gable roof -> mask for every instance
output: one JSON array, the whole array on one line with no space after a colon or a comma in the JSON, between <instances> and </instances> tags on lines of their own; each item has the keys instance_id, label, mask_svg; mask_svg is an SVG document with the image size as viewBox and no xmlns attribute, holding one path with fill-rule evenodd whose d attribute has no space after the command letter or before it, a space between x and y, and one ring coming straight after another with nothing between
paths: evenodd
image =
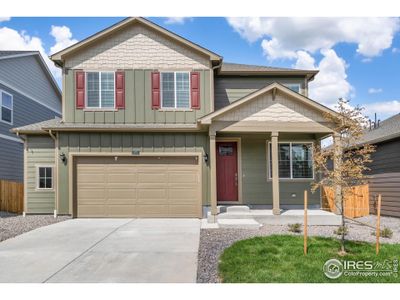
<instances>
[{"instance_id":1,"label":"gable roof","mask_svg":"<svg viewBox=\"0 0 400 300\"><path fill-rule=\"evenodd\" d=\"M339 114L333 110L313 100L298 93L276 82L268 85L228 105L203 117L198 120L201 124L211 124L212 120L217 117L254 99L263 94L274 90L278 90L297 99L297 100L322 112L332 114L339 117Z\"/></svg>"},{"instance_id":2,"label":"gable roof","mask_svg":"<svg viewBox=\"0 0 400 300\"><path fill-rule=\"evenodd\" d=\"M48 78L54 89L61 99L61 97L62 93L60 88L54 77L43 58L39 51L17 51L13 50L7 51L9 50L5 51L0 51L0 60L19 58L28 56L32 56L36 57L39 64L42 68L43 69L45 74Z\"/></svg>"},{"instance_id":3,"label":"gable roof","mask_svg":"<svg viewBox=\"0 0 400 300\"><path fill-rule=\"evenodd\" d=\"M313 80L315 76L319 71L317 70L307 70L284 68L259 65L242 64L234 63L223 62L219 70L218 75L265 75L263 74L272 75L303 75L307 76L308 80Z\"/></svg>"},{"instance_id":4,"label":"gable roof","mask_svg":"<svg viewBox=\"0 0 400 300\"><path fill-rule=\"evenodd\" d=\"M67 55L69 55L102 39L108 36L118 30L120 30L132 24L138 23L144 25L153 29L186 46L204 54L210 57L210 60L215 61L218 63L222 60L221 56L205 48L182 37L142 17L129 17L85 39L50 56L50 59L54 61L58 65L63 66L63 58Z\"/></svg>"},{"instance_id":5,"label":"gable roof","mask_svg":"<svg viewBox=\"0 0 400 300\"><path fill-rule=\"evenodd\" d=\"M373 144L390 140L395 138L400 137L400 113L399 113L379 123L379 127L369 130L368 128L366 131L360 142L365 143Z\"/></svg>"}]
</instances>

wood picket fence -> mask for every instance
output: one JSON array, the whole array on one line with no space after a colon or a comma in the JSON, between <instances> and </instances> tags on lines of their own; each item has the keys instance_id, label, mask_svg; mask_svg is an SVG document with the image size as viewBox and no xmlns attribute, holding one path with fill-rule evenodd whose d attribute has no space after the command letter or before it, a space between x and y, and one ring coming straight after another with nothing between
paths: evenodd
<instances>
[{"instance_id":1,"label":"wood picket fence","mask_svg":"<svg viewBox=\"0 0 400 300\"><path fill-rule=\"evenodd\" d=\"M22 213L24 208L23 209L24 199L24 183L2 180L0 180L0 211L5 211L15 213Z\"/></svg>"},{"instance_id":2,"label":"wood picket fence","mask_svg":"<svg viewBox=\"0 0 400 300\"><path fill-rule=\"evenodd\" d=\"M346 217L353 218L365 216L368 216L370 212L369 209L369 185L365 184L352 187L352 191L347 194L344 200L344 214ZM324 186L322 189L322 204L324 209L331 211L335 210L334 196L334 192L333 188Z\"/></svg>"}]
</instances>

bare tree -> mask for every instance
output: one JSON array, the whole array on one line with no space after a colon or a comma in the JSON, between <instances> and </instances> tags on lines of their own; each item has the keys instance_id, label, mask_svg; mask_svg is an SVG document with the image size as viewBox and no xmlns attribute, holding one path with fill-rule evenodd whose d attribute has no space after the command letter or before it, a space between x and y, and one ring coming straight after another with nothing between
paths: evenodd
<instances>
[{"instance_id":1,"label":"bare tree","mask_svg":"<svg viewBox=\"0 0 400 300\"><path fill-rule=\"evenodd\" d=\"M346 226L344 212L344 202L346 197L353 193L352 186L359 184L363 184L366 180L366 173L369 169L367 165L371 162L371 154L376 151L374 145L362 144L362 139L367 123L367 119L362 113L363 108L358 106L351 107L348 100L343 99L339 99L336 108L338 115L326 114L325 117L327 121L334 125L333 129L335 133L333 146L323 148L319 145L314 148L313 158L314 160L314 168L319 175L312 184L312 191L325 186L331 187L335 192L335 205L336 213L341 214L341 245L340 254L346 254L345 245ZM333 160L334 168L330 167Z\"/></svg>"}]
</instances>

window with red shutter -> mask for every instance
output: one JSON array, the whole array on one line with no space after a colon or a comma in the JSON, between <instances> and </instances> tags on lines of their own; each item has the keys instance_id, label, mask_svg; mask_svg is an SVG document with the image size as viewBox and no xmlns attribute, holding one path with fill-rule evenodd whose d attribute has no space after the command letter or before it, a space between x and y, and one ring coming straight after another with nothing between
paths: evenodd
<instances>
[{"instance_id":1,"label":"window with red shutter","mask_svg":"<svg viewBox=\"0 0 400 300\"><path fill-rule=\"evenodd\" d=\"M200 109L200 73L198 72L191 72L190 76L191 90L191 105L192 109Z\"/></svg>"},{"instance_id":2,"label":"window with red shutter","mask_svg":"<svg viewBox=\"0 0 400 300\"><path fill-rule=\"evenodd\" d=\"M116 108L120 109L124 109L125 107L125 75L124 71L117 71L115 74L115 104Z\"/></svg>"},{"instance_id":3,"label":"window with red shutter","mask_svg":"<svg viewBox=\"0 0 400 300\"><path fill-rule=\"evenodd\" d=\"M160 107L160 73L158 72L152 72L151 75L152 93L152 109L159 109Z\"/></svg>"},{"instance_id":4,"label":"window with red shutter","mask_svg":"<svg viewBox=\"0 0 400 300\"><path fill-rule=\"evenodd\" d=\"M81 71L76 71L75 75L76 79L75 90L76 88L76 108L79 109L83 109L85 106L85 72Z\"/></svg>"}]
</instances>

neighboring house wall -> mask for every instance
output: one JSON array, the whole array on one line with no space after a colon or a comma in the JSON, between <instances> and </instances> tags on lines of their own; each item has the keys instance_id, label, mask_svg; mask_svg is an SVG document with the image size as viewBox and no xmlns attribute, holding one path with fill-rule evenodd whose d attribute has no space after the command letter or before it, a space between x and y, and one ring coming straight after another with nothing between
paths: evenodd
<instances>
[{"instance_id":1,"label":"neighboring house wall","mask_svg":"<svg viewBox=\"0 0 400 300\"><path fill-rule=\"evenodd\" d=\"M187 109L186 111L172 110L165 110L161 109L157 110L152 109L151 96L151 70L125 69L125 109L121 109L114 111L92 111L84 109L75 109L75 83L73 71L68 71L65 75L65 113L64 118L65 122L80 123L120 124L127 123L196 123L197 119L211 112L211 96L210 91L211 87L210 74L211 70L199 70L200 74L200 109Z\"/></svg>"},{"instance_id":2,"label":"neighboring house wall","mask_svg":"<svg viewBox=\"0 0 400 300\"><path fill-rule=\"evenodd\" d=\"M210 63L209 58L202 54L196 52L174 41L160 33L141 24L133 24L114 33L110 36L94 46L90 46L72 55L65 63L66 68L81 69L109 69L113 70L118 69L170 69L175 70L184 68L199 69L210 68Z\"/></svg>"},{"instance_id":3,"label":"neighboring house wall","mask_svg":"<svg viewBox=\"0 0 400 300\"><path fill-rule=\"evenodd\" d=\"M376 152L372 156L373 162L368 166L371 168L370 175L371 173L371 178L369 182L370 188L370 207L372 213L376 213L376 201L378 193L382 195L382 204L381 211L382 215L400 217L400 138L397 139L377 144Z\"/></svg>"},{"instance_id":4,"label":"neighboring house wall","mask_svg":"<svg viewBox=\"0 0 400 300\"><path fill-rule=\"evenodd\" d=\"M59 96L56 92L49 76L40 65L38 56L26 56L22 57L9 59L4 59L0 60L0 83L4 83L28 96L29 97L39 101L45 105L56 111L61 112L61 103L59 100Z\"/></svg>"},{"instance_id":5,"label":"neighboring house wall","mask_svg":"<svg viewBox=\"0 0 400 300\"><path fill-rule=\"evenodd\" d=\"M54 166L55 162L55 145L53 139L48 136L36 136L30 135L27 140L27 180L26 184L27 198L27 204L25 207L25 213L52 213L55 208L55 194L54 190L37 190L37 167L40 165L50 165Z\"/></svg>"},{"instance_id":6,"label":"neighboring house wall","mask_svg":"<svg viewBox=\"0 0 400 300\"><path fill-rule=\"evenodd\" d=\"M204 133L116 133L59 133L59 154L64 153L68 158L69 152L101 152L108 153L123 152L132 153L132 150L136 149L142 152L194 152L209 153L208 147L208 135ZM60 161L59 166L59 197L59 213L64 214L72 213L69 206L69 189L68 164L64 165ZM209 203L209 177L208 166L203 160L202 164L203 202L204 206Z\"/></svg>"},{"instance_id":7,"label":"neighboring house wall","mask_svg":"<svg viewBox=\"0 0 400 300\"><path fill-rule=\"evenodd\" d=\"M233 102L249 94L274 82L278 82L284 85L287 84L300 84L300 93L307 96L307 88L306 81L304 77L289 77L270 77L266 76L262 77L252 77L248 76L238 77L224 77L215 77L215 109L218 109L228 105Z\"/></svg>"},{"instance_id":8,"label":"neighboring house wall","mask_svg":"<svg viewBox=\"0 0 400 300\"><path fill-rule=\"evenodd\" d=\"M0 121L0 151L1 155L0 162L0 179L23 182L23 157L22 153L23 145L18 137L14 134L10 132L10 129L17 127L50 119L60 115L19 93L0 83L0 89L12 95L13 97L13 123L11 124L5 123ZM6 137L12 138L7 140Z\"/></svg>"}]
</instances>

